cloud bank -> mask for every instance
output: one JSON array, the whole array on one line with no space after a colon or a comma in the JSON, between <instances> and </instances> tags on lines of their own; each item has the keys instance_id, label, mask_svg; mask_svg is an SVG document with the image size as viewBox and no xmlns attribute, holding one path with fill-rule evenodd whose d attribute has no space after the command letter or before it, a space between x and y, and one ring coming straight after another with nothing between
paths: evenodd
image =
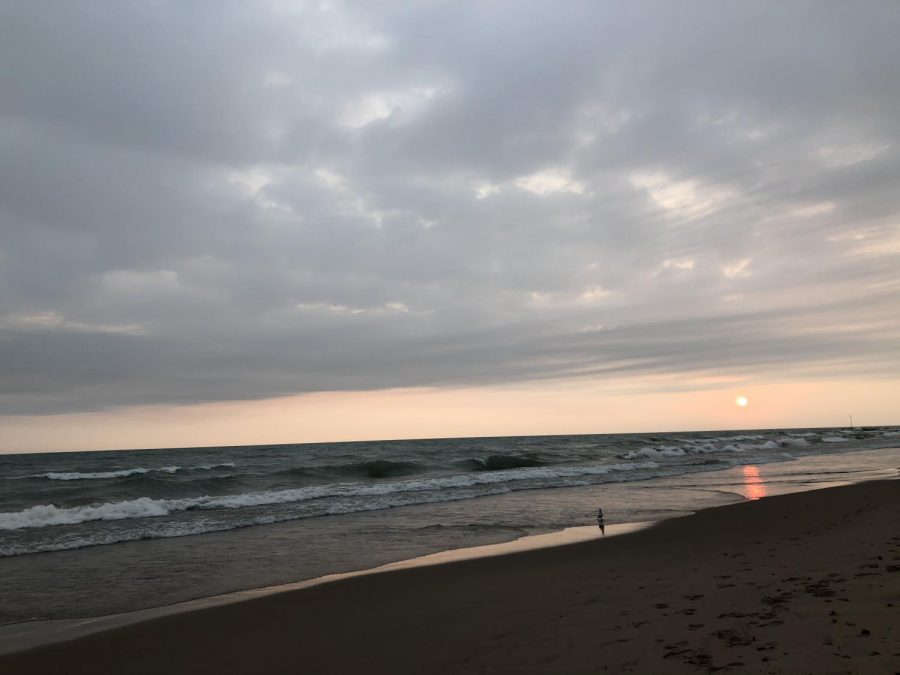
<instances>
[{"instance_id":1,"label":"cloud bank","mask_svg":"<svg viewBox=\"0 0 900 675\"><path fill-rule=\"evenodd\" d=\"M0 138L0 404L7 415L97 410L119 405L238 400L316 391L499 384L542 379L689 375L900 376L900 42L900 13L895 3L674 3L292 2L4 3L0 14Z\"/></svg>"}]
</instances>

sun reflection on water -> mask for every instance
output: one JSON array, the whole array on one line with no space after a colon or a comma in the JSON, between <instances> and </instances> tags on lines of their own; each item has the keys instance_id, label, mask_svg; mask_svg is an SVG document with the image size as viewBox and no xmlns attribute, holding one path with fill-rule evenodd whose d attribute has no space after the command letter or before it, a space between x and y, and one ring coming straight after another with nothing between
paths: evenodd
<instances>
[{"instance_id":1,"label":"sun reflection on water","mask_svg":"<svg viewBox=\"0 0 900 675\"><path fill-rule=\"evenodd\" d=\"M757 466L750 465L742 467L742 469L747 497L750 500L756 500L766 496L767 493L765 485L761 477Z\"/></svg>"}]
</instances>

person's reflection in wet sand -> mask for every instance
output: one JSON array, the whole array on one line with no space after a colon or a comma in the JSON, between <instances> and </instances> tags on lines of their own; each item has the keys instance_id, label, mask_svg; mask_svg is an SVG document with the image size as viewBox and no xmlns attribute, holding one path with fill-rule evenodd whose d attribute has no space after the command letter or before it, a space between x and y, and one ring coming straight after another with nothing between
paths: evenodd
<instances>
[{"instance_id":1,"label":"person's reflection in wet sand","mask_svg":"<svg viewBox=\"0 0 900 675\"><path fill-rule=\"evenodd\" d=\"M598 510L597 518L598 526L602 533L605 537L605 530L604 515L601 506Z\"/></svg>"}]
</instances>

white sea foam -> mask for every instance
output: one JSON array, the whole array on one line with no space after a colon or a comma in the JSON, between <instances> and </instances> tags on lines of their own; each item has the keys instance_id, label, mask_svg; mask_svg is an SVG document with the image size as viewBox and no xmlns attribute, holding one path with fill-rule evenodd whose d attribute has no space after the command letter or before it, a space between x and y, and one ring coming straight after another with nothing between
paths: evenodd
<instances>
[{"instance_id":1,"label":"white sea foam","mask_svg":"<svg viewBox=\"0 0 900 675\"><path fill-rule=\"evenodd\" d=\"M268 525L313 516L336 515L381 510L399 506L464 500L476 497L501 494L513 491L511 486L498 484L489 486L477 492L427 492L397 493L374 498L362 504L348 499L334 501L321 509L303 515L293 512L276 514L270 513L239 520L217 520L203 519L187 522L166 522L151 525L148 520L139 521L130 529L95 532L85 536L71 537L60 540L39 543L0 545L0 557L16 556L28 553L68 550L145 539L169 538L236 529L256 525Z\"/></svg>"},{"instance_id":2,"label":"white sea foam","mask_svg":"<svg viewBox=\"0 0 900 675\"><path fill-rule=\"evenodd\" d=\"M119 470L102 472L50 472L28 476L30 478L43 478L66 481L77 480L91 480L116 478L155 472L173 474L180 471L201 470L209 470L220 468L235 467L233 462L222 463L184 467L173 465L154 468L137 467Z\"/></svg>"},{"instance_id":3,"label":"white sea foam","mask_svg":"<svg viewBox=\"0 0 900 675\"><path fill-rule=\"evenodd\" d=\"M622 459L631 460L645 458L649 459L665 457L679 457L687 454L683 448L672 446L662 446L657 448L649 447L644 447L639 450L629 452L622 455Z\"/></svg>"},{"instance_id":4,"label":"white sea foam","mask_svg":"<svg viewBox=\"0 0 900 675\"><path fill-rule=\"evenodd\" d=\"M38 543L0 545L0 557L8 557L32 553L69 550L145 539L168 538L187 536L234 529L244 526L240 524L198 522L167 523L164 527L149 529L139 527L131 530L117 530L92 533L88 535Z\"/></svg>"},{"instance_id":5,"label":"white sea foam","mask_svg":"<svg viewBox=\"0 0 900 675\"><path fill-rule=\"evenodd\" d=\"M101 479L115 478L148 473L150 469L139 467L136 468L106 472L50 472L42 474L37 474L30 477L67 481L74 480Z\"/></svg>"},{"instance_id":6,"label":"white sea foam","mask_svg":"<svg viewBox=\"0 0 900 675\"><path fill-rule=\"evenodd\" d=\"M680 457L688 455L697 455L717 453L737 453L758 450L776 449L785 445L803 445L807 443L802 439L786 439L784 444L769 440L763 443L733 442L722 444L716 444L714 439L701 439L687 442L684 446L664 446L645 447L620 455L621 459L629 460L640 459L656 459L670 457ZM745 436L719 437L720 442L726 439L760 440L762 436Z\"/></svg>"},{"instance_id":7,"label":"white sea foam","mask_svg":"<svg viewBox=\"0 0 900 675\"><path fill-rule=\"evenodd\" d=\"M16 512L0 513L0 530L13 530L26 528L73 524L97 520L115 520L166 515L172 510L167 502L179 500L155 500L146 497L132 500L68 508L60 508L52 504L35 506Z\"/></svg>"},{"instance_id":8,"label":"white sea foam","mask_svg":"<svg viewBox=\"0 0 900 675\"><path fill-rule=\"evenodd\" d=\"M374 497L398 493L427 492L484 485L500 485L523 481L535 481L596 476L612 473L657 468L658 464L651 462L643 463L529 467L500 471L374 483L342 483L313 486L284 490L229 495L189 497L178 499L153 499L145 497L130 500L66 508L60 508L52 504L34 506L21 511L0 513L0 530L12 530L74 524L92 521L133 519L163 516L182 511L202 509L233 509L280 504L333 497Z\"/></svg>"},{"instance_id":9,"label":"white sea foam","mask_svg":"<svg viewBox=\"0 0 900 675\"><path fill-rule=\"evenodd\" d=\"M824 436L821 440L826 443L838 443L847 442L847 438L840 436Z\"/></svg>"}]
</instances>

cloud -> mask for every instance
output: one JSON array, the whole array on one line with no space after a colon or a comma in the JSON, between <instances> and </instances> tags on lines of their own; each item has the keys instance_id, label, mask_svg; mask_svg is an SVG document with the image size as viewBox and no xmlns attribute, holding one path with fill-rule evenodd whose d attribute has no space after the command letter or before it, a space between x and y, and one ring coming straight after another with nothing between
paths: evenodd
<instances>
[{"instance_id":1,"label":"cloud","mask_svg":"<svg viewBox=\"0 0 900 675\"><path fill-rule=\"evenodd\" d=\"M690 218L706 215L725 206L732 195L731 191L701 185L695 180L675 181L661 173L636 173L629 178L636 188L645 190L652 201L665 211Z\"/></svg>"},{"instance_id":2,"label":"cloud","mask_svg":"<svg viewBox=\"0 0 900 675\"><path fill-rule=\"evenodd\" d=\"M105 333L131 335L141 335L145 333L145 329L137 324L91 324L68 320L54 312L37 312L33 313L21 312L0 317L0 330L23 332L70 332Z\"/></svg>"},{"instance_id":3,"label":"cloud","mask_svg":"<svg viewBox=\"0 0 900 675\"><path fill-rule=\"evenodd\" d=\"M891 3L820 6L814 14L795 4L541 3L396 3L392 2L124 4L97 0L85 3L9 3L0 10L0 59L17 67L0 71L0 404L8 412L35 414L141 404L247 399L313 391L494 384L550 378L725 377L738 372L769 376L898 376L900 215L896 12Z\"/></svg>"},{"instance_id":4,"label":"cloud","mask_svg":"<svg viewBox=\"0 0 900 675\"><path fill-rule=\"evenodd\" d=\"M422 114L431 101L439 95L440 89L435 86L419 86L393 91L370 92L356 98L346 104L340 116L340 124L355 129L360 129L376 122L387 120L400 124L408 123L417 115Z\"/></svg>"},{"instance_id":5,"label":"cloud","mask_svg":"<svg viewBox=\"0 0 900 675\"><path fill-rule=\"evenodd\" d=\"M541 196L556 193L565 193L584 194L586 188L584 184L569 177L565 171L553 170L546 170L516 179L515 186Z\"/></svg>"}]
</instances>

